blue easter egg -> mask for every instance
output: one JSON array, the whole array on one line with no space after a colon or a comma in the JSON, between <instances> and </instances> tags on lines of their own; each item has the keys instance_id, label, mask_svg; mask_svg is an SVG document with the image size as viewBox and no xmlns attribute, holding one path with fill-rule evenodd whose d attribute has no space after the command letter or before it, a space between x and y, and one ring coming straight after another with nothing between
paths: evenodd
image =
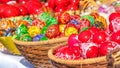
<instances>
[{"instance_id":1,"label":"blue easter egg","mask_svg":"<svg viewBox=\"0 0 120 68\"><path fill-rule=\"evenodd\" d=\"M45 35L41 34L38 34L40 35L36 35L33 39L33 41L38 41Z\"/></svg>"},{"instance_id":2,"label":"blue easter egg","mask_svg":"<svg viewBox=\"0 0 120 68\"><path fill-rule=\"evenodd\" d=\"M76 20L71 20L70 22L76 25L78 25L80 23Z\"/></svg>"}]
</instances>

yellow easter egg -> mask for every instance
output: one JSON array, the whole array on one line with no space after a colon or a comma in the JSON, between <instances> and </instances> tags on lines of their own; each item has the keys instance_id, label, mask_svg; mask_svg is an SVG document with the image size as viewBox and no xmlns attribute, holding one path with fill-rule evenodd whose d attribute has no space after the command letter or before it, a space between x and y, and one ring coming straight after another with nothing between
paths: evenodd
<instances>
[{"instance_id":1,"label":"yellow easter egg","mask_svg":"<svg viewBox=\"0 0 120 68\"><path fill-rule=\"evenodd\" d=\"M69 27L65 29L65 36L70 36L72 34L78 34L78 32L77 28L73 27Z\"/></svg>"},{"instance_id":2,"label":"yellow easter egg","mask_svg":"<svg viewBox=\"0 0 120 68\"><path fill-rule=\"evenodd\" d=\"M61 33L65 33L64 32L66 25L67 24L60 24L59 26L59 30Z\"/></svg>"},{"instance_id":3,"label":"yellow easter egg","mask_svg":"<svg viewBox=\"0 0 120 68\"><path fill-rule=\"evenodd\" d=\"M40 31L39 27L33 26L31 26L28 30L29 35L32 37L33 37L41 33L41 29Z\"/></svg>"}]
</instances>

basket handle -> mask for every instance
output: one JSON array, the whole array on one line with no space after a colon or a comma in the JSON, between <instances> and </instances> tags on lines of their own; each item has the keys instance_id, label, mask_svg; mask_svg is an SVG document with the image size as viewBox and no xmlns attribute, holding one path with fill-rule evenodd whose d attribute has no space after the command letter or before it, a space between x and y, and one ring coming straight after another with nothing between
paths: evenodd
<instances>
[{"instance_id":1,"label":"basket handle","mask_svg":"<svg viewBox=\"0 0 120 68\"><path fill-rule=\"evenodd\" d=\"M118 49L115 49L109 52L108 53L106 57L107 59L107 68L120 68L120 48L116 48Z\"/></svg>"}]
</instances>

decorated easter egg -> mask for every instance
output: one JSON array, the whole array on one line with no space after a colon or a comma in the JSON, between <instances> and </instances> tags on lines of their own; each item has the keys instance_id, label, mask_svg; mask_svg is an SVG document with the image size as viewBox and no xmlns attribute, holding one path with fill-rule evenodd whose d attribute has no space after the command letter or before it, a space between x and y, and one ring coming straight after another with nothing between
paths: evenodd
<instances>
[{"instance_id":1,"label":"decorated easter egg","mask_svg":"<svg viewBox=\"0 0 120 68\"><path fill-rule=\"evenodd\" d=\"M79 23L80 27L80 31L83 31L85 27L86 28L90 27L91 24L89 20L87 19L84 19L80 20L80 25Z\"/></svg>"},{"instance_id":2,"label":"decorated easter egg","mask_svg":"<svg viewBox=\"0 0 120 68\"><path fill-rule=\"evenodd\" d=\"M94 43L90 42L88 43L81 43L80 46L81 44L82 53L82 57L85 58L93 58L98 57L98 51L99 53L98 46L98 45Z\"/></svg>"},{"instance_id":3,"label":"decorated easter egg","mask_svg":"<svg viewBox=\"0 0 120 68\"><path fill-rule=\"evenodd\" d=\"M31 26L32 24L32 18L30 16L26 16L21 19L25 21L27 21Z\"/></svg>"},{"instance_id":4,"label":"decorated easter egg","mask_svg":"<svg viewBox=\"0 0 120 68\"><path fill-rule=\"evenodd\" d=\"M66 7L61 5L60 6L56 6L54 11L55 13L55 17L57 18L61 13L66 11Z\"/></svg>"},{"instance_id":5,"label":"decorated easter egg","mask_svg":"<svg viewBox=\"0 0 120 68\"><path fill-rule=\"evenodd\" d=\"M90 15L94 17L94 19L98 18L99 16L99 14L97 13L91 13Z\"/></svg>"},{"instance_id":6,"label":"decorated easter egg","mask_svg":"<svg viewBox=\"0 0 120 68\"><path fill-rule=\"evenodd\" d=\"M54 13L52 9L54 9L48 6L43 6L42 8L43 12L47 12L52 16L54 16Z\"/></svg>"},{"instance_id":7,"label":"decorated easter egg","mask_svg":"<svg viewBox=\"0 0 120 68\"><path fill-rule=\"evenodd\" d=\"M42 20L43 22L47 22L51 17L51 16L48 12L44 12L38 15L38 19Z\"/></svg>"},{"instance_id":8,"label":"decorated easter egg","mask_svg":"<svg viewBox=\"0 0 120 68\"><path fill-rule=\"evenodd\" d=\"M81 51L80 47L76 47L70 48L67 46L62 46L58 48L55 52L55 56L59 58L69 60L67 59L71 60L74 60L81 59Z\"/></svg>"},{"instance_id":9,"label":"decorated easter egg","mask_svg":"<svg viewBox=\"0 0 120 68\"><path fill-rule=\"evenodd\" d=\"M61 12L57 17L59 23L61 24L65 24L69 22L70 20L70 14L66 12Z\"/></svg>"},{"instance_id":10,"label":"decorated easter egg","mask_svg":"<svg viewBox=\"0 0 120 68\"><path fill-rule=\"evenodd\" d=\"M56 18L50 18L46 23L47 27L48 26L55 24L58 24L58 22Z\"/></svg>"},{"instance_id":11,"label":"decorated easter egg","mask_svg":"<svg viewBox=\"0 0 120 68\"><path fill-rule=\"evenodd\" d=\"M34 21L33 19L32 26L36 26L40 28L41 29L47 24L41 20L37 19L35 19Z\"/></svg>"},{"instance_id":12,"label":"decorated easter egg","mask_svg":"<svg viewBox=\"0 0 120 68\"><path fill-rule=\"evenodd\" d=\"M28 30L27 26L26 26L23 24L21 24L16 30L16 35L25 34L29 33L27 32Z\"/></svg>"},{"instance_id":13,"label":"decorated easter egg","mask_svg":"<svg viewBox=\"0 0 120 68\"><path fill-rule=\"evenodd\" d=\"M59 5L60 6L56 6L55 11L54 9L55 13L59 12L58 13L64 12L66 10L65 6Z\"/></svg>"},{"instance_id":14,"label":"decorated easter egg","mask_svg":"<svg viewBox=\"0 0 120 68\"><path fill-rule=\"evenodd\" d=\"M91 27L94 23L95 21L95 20L93 16L89 15L85 15L80 18L81 20L84 19L88 19L90 22Z\"/></svg>"},{"instance_id":15,"label":"decorated easter egg","mask_svg":"<svg viewBox=\"0 0 120 68\"><path fill-rule=\"evenodd\" d=\"M93 37L93 39L92 39L94 43L100 44L107 40L107 34L103 31L99 31L99 32L94 34Z\"/></svg>"},{"instance_id":16,"label":"decorated easter egg","mask_svg":"<svg viewBox=\"0 0 120 68\"><path fill-rule=\"evenodd\" d=\"M101 45L100 43L99 52L101 56L103 56L107 55L107 53L111 50L116 49L114 48L119 48L120 47L118 43L111 41L105 41L107 42L103 42Z\"/></svg>"},{"instance_id":17,"label":"decorated easter egg","mask_svg":"<svg viewBox=\"0 0 120 68\"><path fill-rule=\"evenodd\" d=\"M78 36L79 41L82 42L86 42L90 40L91 38L91 32L87 30L80 32L80 34Z\"/></svg>"},{"instance_id":18,"label":"decorated easter egg","mask_svg":"<svg viewBox=\"0 0 120 68\"><path fill-rule=\"evenodd\" d=\"M17 27L22 24L26 25L28 28L30 25L27 21L23 20L20 20L15 23L16 24L16 28Z\"/></svg>"},{"instance_id":19,"label":"decorated easter egg","mask_svg":"<svg viewBox=\"0 0 120 68\"><path fill-rule=\"evenodd\" d=\"M40 34L36 35L34 38L33 36L33 41L38 41L43 37L45 36L43 34Z\"/></svg>"},{"instance_id":20,"label":"decorated easter egg","mask_svg":"<svg viewBox=\"0 0 120 68\"><path fill-rule=\"evenodd\" d=\"M32 37L33 37L41 33L41 29L40 31L39 27L33 26L31 26L28 30L29 35Z\"/></svg>"},{"instance_id":21,"label":"decorated easter egg","mask_svg":"<svg viewBox=\"0 0 120 68\"><path fill-rule=\"evenodd\" d=\"M72 34L78 34L78 30L75 26L69 25L70 26L66 26L64 33L65 36L70 36Z\"/></svg>"},{"instance_id":22,"label":"decorated easter egg","mask_svg":"<svg viewBox=\"0 0 120 68\"><path fill-rule=\"evenodd\" d=\"M40 41L44 41L49 39L45 36L43 36L40 40Z\"/></svg>"},{"instance_id":23,"label":"decorated easter egg","mask_svg":"<svg viewBox=\"0 0 120 68\"><path fill-rule=\"evenodd\" d=\"M64 33L64 30L66 26L66 24L59 24L59 29L60 33Z\"/></svg>"},{"instance_id":24,"label":"decorated easter egg","mask_svg":"<svg viewBox=\"0 0 120 68\"><path fill-rule=\"evenodd\" d=\"M47 30L48 27L44 26L41 31L41 34L45 34Z\"/></svg>"},{"instance_id":25,"label":"decorated easter egg","mask_svg":"<svg viewBox=\"0 0 120 68\"><path fill-rule=\"evenodd\" d=\"M60 27L56 24L49 26L46 32L45 36L51 39L51 38L55 38L56 37L60 34L59 28Z\"/></svg>"},{"instance_id":26,"label":"decorated easter egg","mask_svg":"<svg viewBox=\"0 0 120 68\"><path fill-rule=\"evenodd\" d=\"M105 30L107 27L107 23L106 19L102 16L98 16L96 19L95 23L94 21L94 26L100 29Z\"/></svg>"},{"instance_id":27,"label":"decorated easter egg","mask_svg":"<svg viewBox=\"0 0 120 68\"><path fill-rule=\"evenodd\" d=\"M120 30L116 32L113 32L111 36L110 37L111 40L116 42L120 44Z\"/></svg>"},{"instance_id":28,"label":"decorated easter egg","mask_svg":"<svg viewBox=\"0 0 120 68\"><path fill-rule=\"evenodd\" d=\"M79 15L80 13L80 11L78 5L70 4L69 6L68 4L67 11L70 15Z\"/></svg>"},{"instance_id":29,"label":"decorated easter egg","mask_svg":"<svg viewBox=\"0 0 120 68\"><path fill-rule=\"evenodd\" d=\"M63 6L67 6L69 4L69 0L54 0L55 2L56 7L57 6L62 5Z\"/></svg>"},{"instance_id":30,"label":"decorated easter egg","mask_svg":"<svg viewBox=\"0 0 120 68\"><path fill-rule=\"evenodd\" d=\"M72 48L76 46L81 46L79 44L78 35L77 34L73 34L69 36L68 41L68 45L71 49Z\"/></svg>"},{"instance_id":31,"label":"decorated easter egg","mask_svg":"<svg viewBox=\"0 0 120 68\"><path fill-rule=\"evenodd\" d=\"M79 20L81 16L78 14L73 15L71 16L71 20Z\"/></svg>"},{"instance_id":32,"label":"decorated easter egg","mask_svg":"<svg viewBox=\"0 0 120 68\"><path fill-rule=\"evenodd\" d=\"M32 41L32 37L30 35L26 34L24 35L20 38L21 40L26 42L27 41Z\"/></svg>"},{"instance_id":33,"label":"decorated easter egg","mask_svg":"<svg viewBox=\"0 0 120 68\"><path fill-rule=\"evenodd\" d=\"M109 23L109 28L111 32L118 32L116 31L120 30L120 13L114 12L115 13L111 13L109 17L110 25Z\"/></svg>"}]
</instances>

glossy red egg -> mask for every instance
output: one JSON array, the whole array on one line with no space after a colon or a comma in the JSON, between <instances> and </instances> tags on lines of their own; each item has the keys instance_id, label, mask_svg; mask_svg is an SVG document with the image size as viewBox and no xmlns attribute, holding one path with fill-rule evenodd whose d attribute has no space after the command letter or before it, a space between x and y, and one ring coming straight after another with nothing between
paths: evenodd
<instances>
[{"instance_id":1,"label":"glossy red egg","mask_svg":"<svg viewBox=\"0 0 120 68\"><path fill-rule=\"evenodd\" d=\"M79 47L73 48L72 49L67 46L65 46L58 48L55 52L55 56L62 59L67 59L74 60L81 59L81 51Z\"/></svg>"},{"instance_id":2,"label":"glossy red egg","mask_svg":"<svg viewBox=\"0 0 120 68\"><path fill-rule=\"evenodd\" d=\"M77 5L79 5L79 0L70 0L70 4Z\"/></svg>"},{"instance_id":3,"label":"glossy red egg","mask_svg":"<svg viewBox=\"0 0 120 68\"><path fill-rule=\"evenodd\" d=\"M98 45L94 43L90 42L92 43L81 43L82 55L83 58L93 58L98 57L99 52L98 54L99 51L98 50Z\"/></svg>"},{"instance_id":4,"label":"glossy red egg","mask_svg":"<svg viewBox=\"0 0 120 68\"><path fill-rule=\"evenodd\" d=\"M114 48L119 48L120 46L118 43L112 41L108 41L103 43L102 43L99 48L99 52L101 56L103 56L107 55L107 53L111 50L116 49Z\"/></svg>"},{"instance_id":5,"label":"glossy red egg","mask_svg":"<svg viewBox=\"0 0 120 68\"><path fill-rule=\"evenodd\" d=\"M90 40L91 39L91 35L92 35L90 31L86 30L84 31L82 31L78 36L79 41L82 42L86 42Z\"/></svg>"},{"instance_id":6,"label":"glossy red egg","mask_svg":"<svg viewBox=\"0 0 120 68\"><path fill-rule=\"evenodd\" d=\"M67 6L69 4L69 0L53 0L55 1L55 5L58 6L62 5L63 6Z\"/></svg>"},{"instance_id":7,"label":"glossy red egg","mask_svg":"<svg viewBox=\"0 0 120 68\"><path fill-rule=\"evenodd\" d=\"M111 32L115 32L119 30L120 30L120 13L114 12L116 13L112 13L109 17L110 25L109 23L109 28Z\"/></svg>"},{"instance_id":8,"label":"glossy red egg","mask_svg":"<svg viewBox=\"0 0 120 68\"><path fill-rule=\"evenodd\" d=\"M99 31L99 32L94 34L92 39L94 43L101 44L101 43L106 41L107 37L107 34L103 31Z\"/></svg>"},{"instance_id":9,"label":"glossy red egg","mask_svg":"<svg viewBox=\"0 0 120 68\"><path fill-rule=\"evenodd\" d=\"M68 45L71 49L72 48L75 46L79 46L78 34L77 36L77 34L73 34L69 36L68 41Z\"/></svg>"},{"instance_id":10,"label":"glossy red egg","mask_svg":"<svg viewBox=\"0 0 120 68\"><path fill-rule=\"evenodd\" d=\"M94 34L99 32L100 30L98 28L94 27L90 27L88 30L92 33L93 36Z\"/></svg>"},{"instance_id":11,"label":"glossy red egg","mask_svg":"<svg viewBox=\"0 0 120 68\"><path fill-rule=\"evenodd\" d=\"M112 35L110 37L111 40L116 42L120 44L120 31L119 31L112 33Z\"/></svg>"}]
</instances>

